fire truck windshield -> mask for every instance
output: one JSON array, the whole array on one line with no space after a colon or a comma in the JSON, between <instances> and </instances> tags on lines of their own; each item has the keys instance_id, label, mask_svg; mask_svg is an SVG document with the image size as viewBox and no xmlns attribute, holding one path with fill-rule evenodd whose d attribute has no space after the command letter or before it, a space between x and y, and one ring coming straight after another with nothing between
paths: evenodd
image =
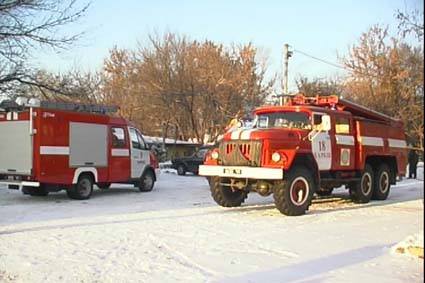
<instances>
[{"instance_id":1,"label":"fire truck windshield","mask_svg":"<svg viewBox=\"0 0 425 283\"><path fill-rule=\"evenodd\" d=\"M254 128L294 128L304 130L311 130L312 128L311 123L309 119L308 114L303 112L290 112L279 112L263 113L256 116L254 124Z\"/></svg>"}]
</instances>

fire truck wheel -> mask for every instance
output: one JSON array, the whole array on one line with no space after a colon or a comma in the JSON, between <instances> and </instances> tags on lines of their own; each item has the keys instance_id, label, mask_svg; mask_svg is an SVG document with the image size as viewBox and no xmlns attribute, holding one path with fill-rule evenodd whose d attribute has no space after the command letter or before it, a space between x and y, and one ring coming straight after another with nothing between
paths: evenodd
<instances>
[{"instance_id":1,"label":"fire truck wheel","mask_svg":"<svg viewBox=\"0 0 425 283\"><path fill-rule=\"evenodd\" d=\"M386 200L389 194L390 190L391 171L388 165L384 163L378 169L374 177L374 187L372 197L373 200Z\"/></svg>"},{"instance_id":2,"label":"fire truck wheel","mask_svg":"<svg viewBox=\"0 0 425 283\"><path fill-rule=\"evenodd\" d=\"M233 190L229 187L220 185L220 177L211 177L209 182L210 186L211 194L216 203L224 207L237 207L241 205L247 197L248 192L241 190Z\"/></svg>"},{"instance_id":3,"label":"fire truck wheel","mask_svg":"<svg viewBox=\"0 0 425 283\"><path fill-rule=\"evenodd\" d=\"M314 178L309 169L299 166L301 167L296 167L290 170L286 176L285 180L279 182L275 184L273 194L276 207L281 213L290 216L304 215L311 203L314 192Z\"/></svg>"},{"instance_id":4,"label":"fire truck wheel","mask_svg":"<svg viewBox=\"0 0 425 283\"><path fill-rule=\"evenodd\" d=\"M372 197L374 184L374 175L372 167L368 164L367 163L361 177L361 180L352 184L349 186L350 194L350 195L352 199L355 203L368 203Z\"/></svg>"},{"instance_id":5,"label":"fire truck wheel","mask_svg":"<svg viewBox=\"0 0 425 283\"><path fill-rule=\"evenodd\" d=\"M152 191L154 185L155 179L154 175L151 170L146 170L142 176L140 180L139 189L142 192L147 192Z\"/></svg>"},{"instance_id":6,"label":"fire truck wheel","mask_svg":"<svg viewBox=\"0 0 425 283\"><path fill-rule=\"evenodd\" d=\"M73 199L82 200L89 199L93 191L93 182L92 178L88 175L82 175L81 177L80 175L78 182L70 188L66 190L69 198Z\"/></svg>"},{"instance_id":7,"label":"fire truck wheel","mask_svg":"<svg viewBox=\"0 0 425 283\"><path fill-rule=\"evenodd\" d=\"M182 175L181 176L186 174L186 169L184 165L183 164L179 164L177 168L177 171L178 175Z\"/></svg>"},{"instance_id":8,"label":"fire truck wheel","mask_svg":"<svg viewBox=\"0 0 425 283\"><path fill-rule=\"evenodd\" d=\"M25 194L29 194L31 196L47 196L49 192L43 187L36 187L38 188L32 187L26 187L24 188Z\"/></svg>"}]
</instances>

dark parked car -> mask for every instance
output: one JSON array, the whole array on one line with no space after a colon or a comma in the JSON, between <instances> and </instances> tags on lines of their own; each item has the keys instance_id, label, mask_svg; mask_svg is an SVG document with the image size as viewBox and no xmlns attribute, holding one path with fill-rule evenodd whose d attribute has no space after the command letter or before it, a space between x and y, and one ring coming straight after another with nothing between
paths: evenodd
<instances>
[{"instance_id":1,"label":"dark parked car","mask_svg":"<svg viewBox=\"0 0 425 283\"><path fill-rule=\"evenodd\" d=\"M184 175L187 173L185 172L190 172L196 175L198 174L199 165L203 164L204 158L210 147L203 147L190 156L184 157L176 158L172 160L172 165L171 167L177 170L178 175Z\"/></svg>"}]
</instances>

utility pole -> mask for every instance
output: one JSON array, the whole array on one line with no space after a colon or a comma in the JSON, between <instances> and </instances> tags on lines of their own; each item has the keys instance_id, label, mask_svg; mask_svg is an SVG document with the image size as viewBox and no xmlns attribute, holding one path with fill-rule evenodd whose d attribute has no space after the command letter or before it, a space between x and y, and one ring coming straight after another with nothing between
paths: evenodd
<instances>
[{"instance_id":1,"label":"utility pole","mask_svg":"<svg viewBox=\"0 0 425 283\"><path fill-rule=\"evenodd\" d=\"M280 105L282 105L287 102L286 101L287 98L283 96L284 95L288 95L288 63L289 59L292 55L292 51L289 51L289 46L288 44L284 44L283 55L283 68L282 85L283 95L280 98Z\"/></svg>"}]
</instances>

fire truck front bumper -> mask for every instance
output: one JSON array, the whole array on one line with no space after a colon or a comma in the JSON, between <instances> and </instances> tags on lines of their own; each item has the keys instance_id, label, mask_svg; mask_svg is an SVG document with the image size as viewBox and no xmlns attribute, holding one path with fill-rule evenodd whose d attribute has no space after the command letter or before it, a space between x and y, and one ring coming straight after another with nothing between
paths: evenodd
<instances>
[{"instance_id":1,"label":"fire truck front bumper","mask_svg":"<svg viewBox=\"0 0 425 283\"><path fill-rule=\"evenodd\" d=\"M22 191L23 187L40 187L40 183L39 182L23 181L2 180L0 182L0 187L3 185L8 187L9 189L13 189L17 190Z\"/></svg>"},{"instance_id":2,"label":"fire truck front bumper","mask_svg":"<svg viewBox=\"0 0 425 283\"><path fill-rule=\"evenodd\" d=\"M207 165L199 165L199 175L204 176L214 176L234 178L239 178L265 180L283 180L283 170L276 168L253 167L245 166L229 166Z\"/></svg>"}]
</instances>

